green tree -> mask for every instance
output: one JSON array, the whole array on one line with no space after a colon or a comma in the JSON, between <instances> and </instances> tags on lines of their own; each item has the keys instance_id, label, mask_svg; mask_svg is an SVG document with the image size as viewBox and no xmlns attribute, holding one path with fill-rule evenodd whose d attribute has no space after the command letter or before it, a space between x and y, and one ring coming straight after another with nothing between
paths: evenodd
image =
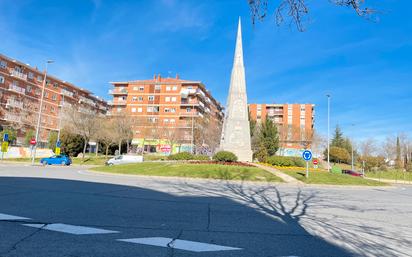
<instances>
[{"instance_id":1,"label":"green tree","mask_svg":"<svg viewBox=\"0 0 412 257\"><path fill-rule=\"evenodd\" d=\"M51 131L49 135L48 144L48 148L52 149L53 152L55 152L55 150L57 139L58 132L56 131Z\"/></svg>"},{"instance_id":2,"label":"green tree","mask_svg":"<svg viewBox=\"0 0 412 257\"><path fill-rule=\"evenodd\" d=\"M345 163L349 163L351 157L347 150L344 148L333 146L330 149L330 159L332 162L341 163L341 162Z\"/></svg>"},{"instance_id":3,"label":"green tree","mask_svg":"<svg viewBox=\"0 0 412 257\"><path fill-rule=\"evenodd\" d=\"M25 142L24 140L25 145L30 145L30 140L33 138L35 138L35 131L32 129L30 129L26 131L25 138Z\"/></svg>"},{"instance_id":4,"label":"green tree","mask_svg":"<svg viewBox=\"0 0 412 257\"><path fill-rule=\"evenodd\" d=\"M345 143L345 137L344 139L343 134L338 124L335 129L334 135L331 142L331 146L339 147L343 148Z\"/></svg>"},{"instance_id":5,"label":"green tree","mask_svg":"<svg viewBox=\"0 0 412 257\"><path fill-rule=\"evenodd\" d=\"M262 123L259 128L258 135L258 140L259 146L261 146L265 148L269 156L273 156L278 151L279 147L279 137L277 127L275 123L270 119L266 118L265 122Z\"/></svg>"},{"instance_id":6,"label":"green tree","mask_svg":"<svg viewBox=\"0 0 412 257\"><path fill-rule=\"evenodd\" d=\"M1 136L1 140L2 140L5 133L9 134L8 135L8 140L10 143L10 144L16 141L17 137L17 131L15 129L11 128L4 128L3 131L0 132Z\"/></svg>"},{"instance_id":7,"label":"green tree","mask_svg":"<svg viewBox=\"0 0 412 257\"><path fill-rule=\"evenodd\" d=\"M61 133L61 152L64 153L68 154L69 156L73 156L75 157L80 153L82 152L84 144L84 139L82 136L74 134L68 132L63 130Z\"/></svg>"},{"instance_id":8,"label":"green tree","mask_svg":"<svg viewBox=\"0 0 412 257\"><path fill-rule=\"evenodd\" d=\"M253 137L254 135L255 129L256 131L257 122L254 118L253 120L250 112L249 110L248 116L250 129L250 136Z\"/></svg>"}]
</instances>

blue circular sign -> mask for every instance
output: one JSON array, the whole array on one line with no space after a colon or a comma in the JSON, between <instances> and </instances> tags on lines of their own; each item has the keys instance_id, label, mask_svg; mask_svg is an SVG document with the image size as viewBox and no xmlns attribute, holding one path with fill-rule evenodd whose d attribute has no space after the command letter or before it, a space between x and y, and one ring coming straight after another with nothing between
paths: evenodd
<instances>
[{"instance_id":1,"label":"blue circular sign","mask_svg":"<svg viewBox=\"0 0 412 257\"><path fill-rule=\"evenodd\" d=\"M302 154L303 159L306 161L308 161L312 159L312 155L311 151L307 150L305 150Z\"/></svg>"}]
</instances>

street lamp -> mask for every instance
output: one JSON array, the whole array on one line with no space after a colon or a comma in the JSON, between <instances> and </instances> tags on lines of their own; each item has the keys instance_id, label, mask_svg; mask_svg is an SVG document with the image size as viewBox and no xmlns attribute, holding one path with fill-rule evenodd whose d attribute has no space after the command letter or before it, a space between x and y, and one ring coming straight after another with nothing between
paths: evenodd
<instances>
[{"instance_id":1,"label":"street lamp","mask_svg":"<svg viewBox=\"0 0 412 257\"><path fill-rule=\"evenodd\" d=\"M329 173L330 171L330 99L331 95L329 94L327 94L327 107L328 105L327 112L327 167Z\"/></svg>"},{"instance_id":2,"label":"street lamp","mask_svg":"<svg viewBox=\"0 0 412 257\"><path fill-rule=\"evenodd\" d=\"M41 96L40 100L40 104L38 112L38 117L36 129L36 134L35 139L36 143L34 146L34 151L32 157L32 165L34 165L38 141L40 128L41 120L41 115L43 106L43 102L45 87L46 83L47 75L48 64L50 64L54 62L53 60L47 60L44 75L44 79L43 79Z\"/></svg>"},{"instance_id":3,"label":"street lamp","mask_svg":"<svg viewBox=\"0 0 412 257\"><path fill-rule=\"evenodd\" d=\"M352 136L351 145L351 170L354 171L354 149L353 142L353 138ZM352 128L353 128L355 124L351 124Z\"/></svg>"},{"instance_id":4,"label":"street lamp","mask_svg":"<svg viewBox=\"0 0 412 257\"><path fill-rule=\"evenodd\" d=\"M59 122L58 129L57 142L61 141L60 140L61 128L62 114L64 106L64 94L62 94L62 102L59 114Z\"/></svg>"}]
</instances>

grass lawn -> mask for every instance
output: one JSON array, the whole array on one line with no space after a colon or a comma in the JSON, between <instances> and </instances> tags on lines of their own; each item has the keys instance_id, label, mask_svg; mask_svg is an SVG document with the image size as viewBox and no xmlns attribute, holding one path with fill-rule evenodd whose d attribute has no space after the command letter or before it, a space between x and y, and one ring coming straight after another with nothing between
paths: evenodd
<instances>
[{"instance_id":1,"label":"grass lawn","mask_svg":"<svg viewBox=\"0 0 412 257\"><path fill-rule=\"evenodd\" d=\"M165 162L163 163L144 163L97 167L91 169L97 171L114 173L138 175L168 176L179 177L206 178L230 180L266 181L277 182L283 181L278 177L264 170L254 167L232 166L216 164L200 164L178 163Z\"/></svg>"},{"instance_id":2,"label":"grass lawn","mask_svg":"<svg viewBox=\"0 0 412 257\"><path fill-rule=\"evenodd\" d=\"M391 170L387 171L383 171L371 172L366 172L365 176L367 177L376 178L386 179L395 180L399 180L412 181L412 172L407 172L396 170Z\"/></svg>"},{"instance_id":3,"label":"grass lawn","mask_svg":"<svg viewBox=\"0 0 412 257\"><path fill-rule=\"evenodd\" d=\"M78 157L72 158L73 164L82 165L104 165L106 161L107 160L112 157L105 158L104 156L92 157L87 156L83 159L80 157ZM3 160L5 161L20 162L24 162L29 163L31 162L31 158L8 158ZM35 158L35 163L38 164L40 163L40 159L42 158Z\"/></svg>"},{"instance_id":4,"label":"grass lawn","mask_svg":"<svg viewBox=\"0 0 412 257\"><path fill-rule=\"evenodd\" d=\"M385 183L366 179L343 174L336 174L330 173L326 171L310 171L308 180L305 176L306 172L301 170L296 170L277 168L287 174L305 183L312 184L317 184L340 185L354 185L375 186L379 186L388 185Z\"/></svg>"}]
</instances>

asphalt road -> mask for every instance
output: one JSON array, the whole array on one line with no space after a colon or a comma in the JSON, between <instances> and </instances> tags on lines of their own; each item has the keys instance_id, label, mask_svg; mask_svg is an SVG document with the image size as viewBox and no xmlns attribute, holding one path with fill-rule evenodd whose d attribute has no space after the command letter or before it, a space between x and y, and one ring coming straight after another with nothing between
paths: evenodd
<instances>
[{"instance_id":1,"label":"asphalt road","mask_svg":"<svg viewBox=\"0 0 412 257\"><path fill-rule=\"evenodd\" d=\"M242 256L255 257L302 256L412 256L412 186L377 188L351 187L347 188L295 186L259 183L228 183L224 181L105 175L88 172L79 167L35 167L20 165L0 164L0 256L88 256L147 256L151 257L172 256Z\"/></svg>"}]
</instances>

